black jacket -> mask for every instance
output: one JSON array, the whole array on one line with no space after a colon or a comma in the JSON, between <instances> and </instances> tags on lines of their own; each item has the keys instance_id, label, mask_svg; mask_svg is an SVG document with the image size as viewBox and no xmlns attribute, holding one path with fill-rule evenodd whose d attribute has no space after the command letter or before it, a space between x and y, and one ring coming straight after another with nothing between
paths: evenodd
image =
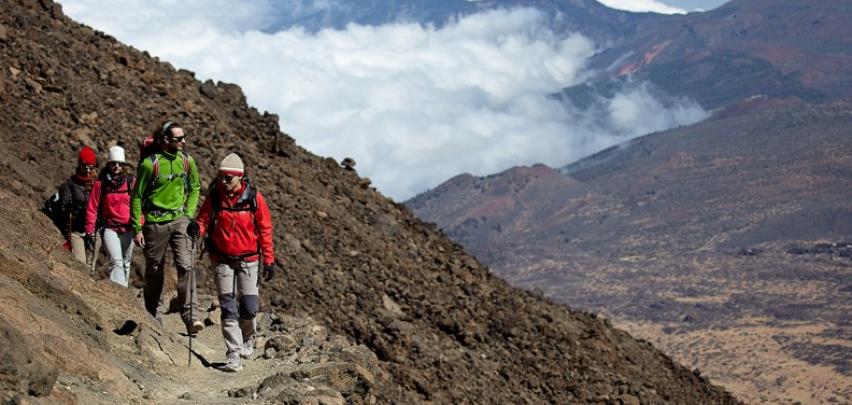
<instances>
[{"instance_id":1,"label":"black jacket","mask_svg":"<svg viewBox=\"0 0 852 405\"><path fill-rule=\"evenodd\" d=\"M70 227L70 232L85 233L86 212L89 196L91 192L91 183L80 183L72 175L60 188L60 198L62 215L70 215L71 222Z\"/></svg>"}]
</instances>

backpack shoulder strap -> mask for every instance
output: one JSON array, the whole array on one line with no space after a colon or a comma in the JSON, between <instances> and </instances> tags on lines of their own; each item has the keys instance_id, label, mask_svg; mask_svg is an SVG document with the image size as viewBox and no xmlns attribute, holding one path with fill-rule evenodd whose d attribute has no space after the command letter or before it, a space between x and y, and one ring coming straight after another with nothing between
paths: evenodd
<instances>
[{"instance_id":1,"label":"backpack shoulder strap","mask_svg":"<svg viewBox=\"0 0 852 405\"><path fill-rule=\"evenodd\" d=\"M159 176L159 153L154 153L149 155L147 159L151 160L152 163L151 182L152 187L156 182Z\"/></svg>"},{"instance_id":2,"label":"backpack shoulder strap","mask_svg":"<svg viewBox=\"0 0 852 405\"><path fill-rule=\"evenodd\" d=\"M187 177L189 176L190 166L189 159L189 155L185 152L184 151L180 151L181 156L183 161L184 171L185 172Z\"/></svg>"},{"instance_id":3,"label":"backpack shoulder strap","mask_svg":"<svg viewBox=\"0 0 852 405\"><path fill-rule=\"evenodd\" d=\"M257 201L257 191L255 187L251 184L247 182L247 189L246 191L247 195L246 197L249 201L250 212L256 212L258 208Z\"/></svg>"},{"instance_id":4,"label":"backpack shoulder strap","mask_svg":"<svg viewBox=\"0 0 852 405\"><path fill-rule=\"evenodd\" d=\"M190 168L189 155L185 152L181 150L179 153L181 155L183 164L184 171L183 174L183 178L184 194L188 196L191 188L190 183Z\"/></svg>"}]
</instances>

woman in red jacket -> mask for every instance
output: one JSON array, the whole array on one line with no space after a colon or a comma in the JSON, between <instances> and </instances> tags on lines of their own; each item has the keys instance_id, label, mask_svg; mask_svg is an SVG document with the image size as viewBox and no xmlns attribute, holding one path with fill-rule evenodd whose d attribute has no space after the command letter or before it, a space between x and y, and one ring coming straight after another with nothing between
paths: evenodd
<instances>
[{"instance_id":1,"label":"woman in red jacket","mask_svg":"<svg viewBox=\"0 0 852 405\"><path fill-rule=\"evenodd\" d=\"M262 263L263 277L268 281L273 276L275 260L272 239L273 229L269 209L262 195L244 177L244 165L239 156L233 153L224 158L218 169L218 175L197 216L197 222L190 223L187 229L188 236L197 238L207 233L209 237L208 251L215 270L218 294L221 310L222 330L226 345L228 360L222 371L236 372L242 369L241 358L251 358L254 348L255 316L259 309L258 284L259 263Z\"/></svg>"},{"instance_id":2,"label":"woman in red jacket","mask_svg":"<svg viewBox=\"0 0 852 405\"><path fill-rule=\"evenodd\" d=\"M87 240L91 240L98 229L103 227L103 243L110 257L110 280L127 288L129 281L129 274L133 250L133 238L135 234L130 226L130 194L134 186L134 177L127 174L124 149L119 146L114 146L109 149L109 160L106 168L95 182L92 188L87 208L85 231Z\"/></svg>"}]
</instances>

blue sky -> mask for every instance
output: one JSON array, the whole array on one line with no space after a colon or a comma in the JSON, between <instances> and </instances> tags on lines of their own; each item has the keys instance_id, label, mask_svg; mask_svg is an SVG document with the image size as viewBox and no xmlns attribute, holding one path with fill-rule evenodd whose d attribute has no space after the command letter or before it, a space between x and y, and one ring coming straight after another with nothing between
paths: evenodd
<instances>
[{"instance_id":1,"label":"blue sky","mask_svg":"<svg viewBox=\"0 0 852 405\"><path fill-rule=\"evenodd\" d=\"M171 63L174 67L192 70L200 80L210 79L239 84L253 107L278 114L281 128L312 153L337 159L355 158L359 174L370 178L379 191L400 202L460 174L488 175L519 165L545 164L557 168L600 150L647 133L693 123L706 117L708 113L690 99L660 99L647 83L635 82L609 97L600 96L592 106L580 108L550 96L564 88L585 83L595 74L586 63L602 46L579 34L557 35L548 28L544 14L532 9L500 10L468 16L439 28L399 22L378 27L351 25L342 30L307 31L297 27L270 33L263 30L281 6L270 0L182 0L127 0L107 2L100 0L61 0L64 11L72 18ZM326 6L331 0L316 3Z\"/></svg>"}]
</instances>

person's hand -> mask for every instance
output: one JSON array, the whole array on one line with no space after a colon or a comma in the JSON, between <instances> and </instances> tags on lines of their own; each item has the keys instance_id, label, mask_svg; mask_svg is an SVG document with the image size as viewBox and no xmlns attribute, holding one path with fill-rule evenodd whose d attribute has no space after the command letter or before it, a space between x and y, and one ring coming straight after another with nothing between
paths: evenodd
<instances>
[{"instance_id":1,"label":"person's hand","mask_svg":"<svg viewBox=\"0 0 852 405\"><path fill-rule=\"evenodd\" d=\"M275 267L276 267L275 263L270 263L272 264L267 264L263 265L263 269L262 273L263 279L266 282L270 281L274 276L275 272Z\"/></svg>"},{"instance_id":2,"label":"person's hand","mask_svg":"<svg viewBox=\"0 0 852 405\"><path fill-rule=\"evenodd\" d=\"M191 220L187 226L187 227L186 231L188 236L193 239L198 239L198 238L200 234L200 227L197 221L193 220Z\"/></svg>"},{"instance_id":3,"label":"person's hand","mask_svg":"<svg viewBox=\"0 0 852 405\"><path fill-rule=\"evenodd\" d=\"M140 231L141 232L137 232L134 238L134 240L137 246L142 247L144 248L145 244L144 236L142 232Z\"/></svg>"},{"instance_id":4,"label":"person's hand","mask_svg":"<svg viewBox=\"0 0 852 405\"><path fill-rule=\"evenodd\" d=\"M86 233L83 237L86 250L93 251L95 250L95 237L94 235L90 233Z\"/></svg>"}]
</instances>

